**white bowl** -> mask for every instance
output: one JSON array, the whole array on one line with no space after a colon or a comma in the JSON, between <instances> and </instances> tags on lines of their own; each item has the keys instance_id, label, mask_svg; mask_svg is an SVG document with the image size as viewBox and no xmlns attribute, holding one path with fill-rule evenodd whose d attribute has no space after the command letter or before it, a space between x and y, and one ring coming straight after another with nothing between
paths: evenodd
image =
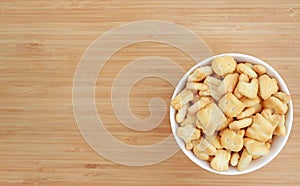
<instances>
[{"instance_id":1,"label":"white bowl","mask_svg":"<svg viewBox=\"0 0 300 186\"><path fill-rule=\"evenodd\" d=\"M222 172L217 171L211 168L208 162L199 159L194 155L192 151L186 150L184 141L177 136L176 131L178 127L178 123L176 122L175 117L176 111L171 105L170 110L170 119L172 131L175 139L177 143L181 149L186 155L190 159L196 164L201 167L208 171L218 174L227 175L239 175L249 173L253 171L257 170L261 168L270 162L278 155L285 145L288 139L292 127L293 117L293 105L291 100L288 106L289 109L286 115L286 121L287 135L283 137L277 136L273 137L273 142L269 154L260 158L256 160L253 160L247 169L242 171L237 170L235 167L230 167L229 170ZM217 56L221 56L228 55L232 56L236 61L241 62L249 62L255 64L259 64L264 65L267 69L267 74L271 76L271 77L275 77L278 81L281 91L288 93L290 96L290 93L286 84L282 78L270 65L258 58L251 56L243 54L233 53L229 53L225 54L222 54L210 57L203 60L191 68L183 77L179 82L173 94L172 101L176 95L184 88L188 75L192 72L197 68L203 66L211 65L212 60Z\"/></svg>"}]
</instances>

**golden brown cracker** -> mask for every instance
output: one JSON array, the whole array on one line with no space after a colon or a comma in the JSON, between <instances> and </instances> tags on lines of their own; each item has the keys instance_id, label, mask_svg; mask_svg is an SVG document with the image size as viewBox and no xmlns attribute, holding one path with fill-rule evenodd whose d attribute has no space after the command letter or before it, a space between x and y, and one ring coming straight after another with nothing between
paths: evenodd
<instances>
[{"instance_id":1,"label":"golden brown cracker","mask_svg":"<svg viewBox=\"0 0 300 186\"><path fill-rule=\"evenodd\" d=\"M245 107L251 107L256 105L260 103L261 101L261 100L258 96L252 99L245 97L241 98L241 102L243 103Z\"/></svg>"},{"instance_id":2,"label":"golden brown cracker","mask_svg":"<svg viewBox=\"0 0 300 186\"><path fill-rule=\"evenodd\" d=\"M194 97L194 95L192 91L188 90L184 89L186 90L184 90L180 93L171 101L171 105L177 110L178 110L185 105L189 103L188 102L192 101Z\"/></svg>"},{"instance_id":3,"label":"golden brown cracker","mask_svg":"<svg viewBox=\"0 0 300 186\"><path fill-rule=\"evenodd\" d=\"M228 92L233 92L238 82L239 74L237 73L232 73L234 74L229 74L225 76L225 77L220 85L217 90L221 95L223 95Z\"/></svg>"},{"instance_id":4,"label":"golden brown cracker","mask_svg":"<svg viewBox=\"0 0 300 186\"><path fill-rule=\"evenodd\" d=\"M233 122L229 124L229 128L232 130L239 130L243 128L245 128L251 125L252 123L252 118L244 118L244 119L233 121Z\"/></svg>"},{"instance_id":5,"label":"golden brown cracker","mask_svg":"<svg viewBox=\"0 0 300 186\"><path fill-rule=\"evenodd\" d=\"M239 115L244 109L245 108L242 102L236 98L233 94L229 92L221 98L218 105L221 110L225 113L227 117L235 117Z\"/></svg>"},{"instance_id":6,"label":"golden brown cracker","mask_svg":"<svg viewBox=\"0 0 300 186\"><path fill-rule=\"evenodd\" d=\"M278 92L274 94L274 97L278 98L282 103L287 104L290 102L291 98L291 96L286 93L282 92Z\"/></svg>"},{"instance_id":7,"label":"golden brown cracker","mask_svg":"<svg viewBox=\"0 0 300 186\"><path fill-rule=\"evenodd\" d=\"M269 108L274 110L276 112L274 113L281 114L286 114L288 110L288 108L287 104L282 103L278 98L271 96L273 97L271 97L264 101L263 102L262 104L264 108Z\"/></svg>"},{"instance_id":8,"label":"golden brown cracker","mask_svg":"<svg viewBox=\"0 0 300 186\"><path fill-rule=\"evenodd\" d=\"M243 145L243 137L245 132L244 130L240 130L236 131L228 129L224 129L224 130L221 136L221 143L224 148L231 151L236 152L240 151L242 149Z\"/></svg>"},{"instance_id":9,"label":"golden brown cracker","mask_svg":"<svg viewBox=\"0 0 300 186\"><path fill-rule=\"evenodd\" d=\"M252 69L256 72L259 76L264 74L268 71L267 70L263 65L253 65Z\"/></svg>"},{"instance_id":10,"label":"golden brown cracker","mask_svg":"<svg viewBox=\"0 0 300 186\"><path fill-rule=\"evenodd\" d=\"M247 97L248 98L253 99L257 97L258 89L258 81L255 77L254 79L252 79L250 83L243 82L239 82L237 86L237 88L238 92L242 94L242 95Z\"/></svg>"},{"instance_id":11,"label":"golden brown cracker","mask_svg":"<svg viewBox=\"0 0 300 186\"><path fill-rule=\"evenodd\" d=\"M212 68L214 72L220 76L225 76L227 74L234 72L236 68L237 64L237 63L233 57L231 56L218 56L220 57L215 57L213 61L212 62Z\"/></svg>"},{"instance_id":12,"label":"golden brown cracker","mask_svg":"<svg viewBox=\"0 0 300 186\"><path fill-rule=\"evenodd\" d=\"M239 161L240 157L239 153L235 152L231 155L230 164L232 166L237 166Z\"/></svg>"},{"instance_id":13,"label":"golden brown cracker","mask_svg":"<svg viewBox=\"0 0 300 186\"><path fill-rule=\"evenodd\" d=\"M212 74L213 72L211 66L206 66L198 68L192 72L193 73L189 75L187 81L198 82L199 82L205 78L206 77Z\"/></svg>"},{"instance_id":14,"label":"golden brown cracker","mask_svg":"<svg viewBox=\"0 0 300 186\"><path fill-rule=\"evenodd\" d=\"M243 112L239 114L236 118L239 120L252 116L255 112L256 111L255 107L250 107L246 108Z\"/></svg>"},{"instance_id":15,"label":"golden brown cracker","mask_svg":"<svg viewBox=\"0 0 300 186\"><path fill-rule=\"evenodd\" d=\"M258 78L259 84L259 95L265 100L269 98L278 91L279 87L278 86L277 80L273 78L269 78L271 77L269 76L265 74L266 75L263 75Z\"/></svg>"},{"instance_id":16,"label":"golden brown cracker","mask_svg":"<svg viewBox=\"0 0 300 186\"><path fill-rule=\"evenodd\" d=\"M271 123L267 120L260 114L256 114L253 118L253 122L251 126L247 128L246 133L245 135L250 138L255 139L262 142L266 142L268 140L272 138L272 133L273 135L274 128Z\"/></svg>"},{"instance_id":17,"label":"golden brown cracker","mask_svg":"<svg viewBox=\"0 0 300 186\"><path fill-rule=\"evenodd\" d=\"M215 103L211 103L197 113L197 117L200 122L204 128L204 131L205 129L207 135L211 135L219 128L221 124L225 122L226 118L227 119L223 113L218 107Z\"/></svg>"},{"instance_id":18,"label":"golden brown cracker","mask_svg":"<svg viewBox=\"0 0 300 186\"><path fill-rule=\"evenodd\" d=\"M267 145L265 144L267 143L260 142L256 140L249 138L244 138L244 145L246 148L248 153L253 156L263 156L268 154L269 153L269 149Z\"/></svg>"},{"instance_id":19,"label":"golden brown cracker","mask_svg":"<svg viewBox=\"0 0 300 186\"><path fill-rule=\"evenodd\" d=\"M241 156L239 160L238 166L238 170L242 171L247 169L250 164L252 160L252 156L248 153L246 149L244 149Z\"/></svg>"},{"instance_id":20,"label":"golden brown cracker","mask_svg":"<svg viewBox=\"0 0 300 186\"><path fill-rule=\"evenodd\" d=\"M255 71L248 65L241 63L240 62L237 66L237 70L240 74L241 73L248 75L250 78L256 78L258 77Z\"/></svg>"},{"instance_id":21,"label":"golden brown cracker","mask_svg":"<svg viewBox=\"0 0 300 186\"><path fill-rule=\"evenodd\" d=\"M209 89L209 86L207 84L203 83L189 82L186 84L186 89L191 90L198 90L205 91Z\"/></svg>"},{"instance_id":22,"label":"golden brown cracker","mask_svg":"<svg viewBox=\"0 0 300 186\"><path fill-rule=\"evenodd\" d=\"M210 166L215 170L220 171L224 171L228 170L229 166L230 157L230 153L228 151L224 150L217 150L217 151L214 158L211 161Z\"/></svg>"},{"instance_id":23,"label":"golden brown cracker","mask_svg":"<svg viewBox=\"0 0 300 186\"><path fill-rule=\"evenodd\" d=\"M177 130L177 134L180 138L184 140L185 143L188 143L192 141L193 140L199 139L201 137L201 133L200 130L199 130L195 128L191 125L187 125L183 127L178 127Z\"/></svg>"},{"instance_id":24,"label":"golden brown cracker","mask_svg":"<svg viewBox=\"0 0 300 186\"><path fill-rule=\"evenodd\" d=\"M198 101L188 108L188 113L194 115L192 114L196 114L201 109L205 107L210 103L211 103L211 99L210 99L207 97L201 97Z\"/></svg>"}]
</instances>

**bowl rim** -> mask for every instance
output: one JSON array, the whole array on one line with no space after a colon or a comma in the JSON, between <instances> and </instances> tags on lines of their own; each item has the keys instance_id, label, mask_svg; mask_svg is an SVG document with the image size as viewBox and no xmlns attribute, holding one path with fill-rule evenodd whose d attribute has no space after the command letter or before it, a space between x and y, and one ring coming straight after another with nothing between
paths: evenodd
<instances>
[{"instance_id":1,"label":"bowl rim","mask_svg":"<svg viewBox=\"0 0 300 186\"><path fill-rule=\"evenodd\" d=\"M179 125L175 120L175 110L170 104L170 122L173 135L177 144L187 157L194 163L207 171L222 175L237 175L246 174L257 170L263 167L272 161L282 150L285 146L287 142L291 132L293 121L293 104L292 98L288 105L288 111L286 115L287 120L286 121L287 132L286 136L280 137L282 140L279 146L275 151L267 160L256 166L242 171L226 171L222 172L214 170L209 166L204 166L202 163L206 161L198 159L190 150L185 149L185 144L182 139L177 136L176 131ZM202 60L189 69L180 80L177 85L173 93L171 100L176 96L183 87L189 74L199 67L209 65L214 58L222 56L229 55L235 58L247 58L247 62L253 63L260 64L264 65L267 69L267 71L271 71L273 77L274 77L278 80L278 84L281 90L291 95L286 83L279 73L271 66L266 62L260 59L250 55L237 53L226 53L222 54L214 55Z\"/></svg>"}]
</instances>

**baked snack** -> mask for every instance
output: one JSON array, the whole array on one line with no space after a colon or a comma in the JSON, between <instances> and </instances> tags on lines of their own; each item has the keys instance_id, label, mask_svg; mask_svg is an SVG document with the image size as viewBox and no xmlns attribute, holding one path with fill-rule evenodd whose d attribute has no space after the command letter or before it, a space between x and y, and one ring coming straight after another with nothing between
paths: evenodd
<instances>
[{"instance_id":1,"label":"baked snack","mask_svg":"<svg viewBox=\"0 0 300 186\"><path fill-rule=\"evenodd\" d=\"M225 76L223 75L229 74L235 71L237 64L237 63L233 57L231 56L219 56L221 57L216 57L212 62L212 68L215 73L220 76Z\"/></svg>"},{"instance_id":2,"label":"baked snack","mask_svg":"<svg viewBox=\"0 0 300 186\"><path fill-rule=\"evenodd\" d=\"M243 110L245 107L241 101L231 93L230 92L223 96L220 101L218 105L221 110L225 113L227 117L235 117L239 115Z\"/></svg>"},{"instance_id":3,"label":"baked snack","mask_svg":"<svg viewBox=\"0 0 300 186\"><path fill-rule=\"evenodd\" d=\"M217 151L214 158L212 160L210 164L212 168L218 171L224 171L228 170L229 166L230 157L230 153L228 151L224 150L217 150Z\"/></svg>"},{"instance_id":4,"label":"baked snack","mask_svg":"<svg viewBox=\"0 0 300 186\"><path fill-rule=\"evenodd\" d=\"M267 73L267 69L262 65L252 64L248 62L236 62L234 58L230 56L221 56L214 59L211 66L200 67L195 70L188 76L185 88L172 100L171 104L176 111L175 119L179 126L177 130L177 134L185 143L186 149L193 151L194 155L200 159L209 162L212 169L219 171L227 171L230 165L241 171L247 169L251 162L268 154L272 145L274 136L285 136L287 131L285 124L285 119L291 97L287 93L280 91L277 80L271 77Z\"/></svg>"},{"instance_id":5,"label":"baked snack","mask_svg":"<svg viewBox=\"0 0 300 186\"><path fill-rule=\"evenodd\" d=\"M228 129L224 129L221 136L221 143L223 147L227 150L234 152L239 152L243 147L243 139L245 132L244 130L238 130L236 131Z\"/></svg>"},{"instance_id":6,"label":"baked snack","mask_svg":"<svg viewBox=\"0 0 300 186\"><path fill-rule=\"evenodd\" d=\"M278 92L279 87L278 86L277 80L273 78L270 78L268 75L264 74L258 78L259 82L259 95L265 100L271 97L271 95L272 95Z\"/></svg>"}]
</instances>

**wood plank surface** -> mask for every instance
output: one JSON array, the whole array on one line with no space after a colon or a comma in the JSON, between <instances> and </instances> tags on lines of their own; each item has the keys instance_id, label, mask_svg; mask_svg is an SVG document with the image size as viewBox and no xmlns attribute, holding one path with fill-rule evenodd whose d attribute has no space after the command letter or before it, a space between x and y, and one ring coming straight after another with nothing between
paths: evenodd
<instances>
[{"instance_id":1,"label":"wood plank surface","mask_svg":"<svg viewBox=\"0 0 300 186\"><path fill-rule=\"evenodd\" d=\"M300 52L300 1L294 0L247 1L235 0L230 1L222 0L165 1L161 0L148 1L142 0L123 1L115 0L55 0L51 1L41 0L0 0L0 7L0 185L157 185L300 185L300 128L298 124L300 120L300 88L299 84ZM89 45L105 32L123 24L141 20L154 20L169 21L190 29L205 41L214 54L233 52L249 54L265 60L279 72L286 82L291 92L294 105L294 121L291 135L284 149L271 163L259 170L249 174L238 176L221 176L207 172L193 163L180 151L165 161L154 165L137 167L121 165L108 160L97 154L86 142L77 127L72 105L72 87L76 68ZM135 145L148 145L161 141L171 133L168 114L156 129L145 132L131 130L122 125L114 115L110 101L110 89L117 74L123 67L139 57L150 56L168 57L187 71L193 64L192 59L178 49L162 44L146 42L131 45L117 52L103 68L97 79L95 93L98 113L110 133L124 143ZM139 81L133 88L130 95L130 107L137 117L145 118L149 116L148 102L154 97L162 97L168 105L174 88L166 81L153 77Z\"/></svg>"}]
</instances>

